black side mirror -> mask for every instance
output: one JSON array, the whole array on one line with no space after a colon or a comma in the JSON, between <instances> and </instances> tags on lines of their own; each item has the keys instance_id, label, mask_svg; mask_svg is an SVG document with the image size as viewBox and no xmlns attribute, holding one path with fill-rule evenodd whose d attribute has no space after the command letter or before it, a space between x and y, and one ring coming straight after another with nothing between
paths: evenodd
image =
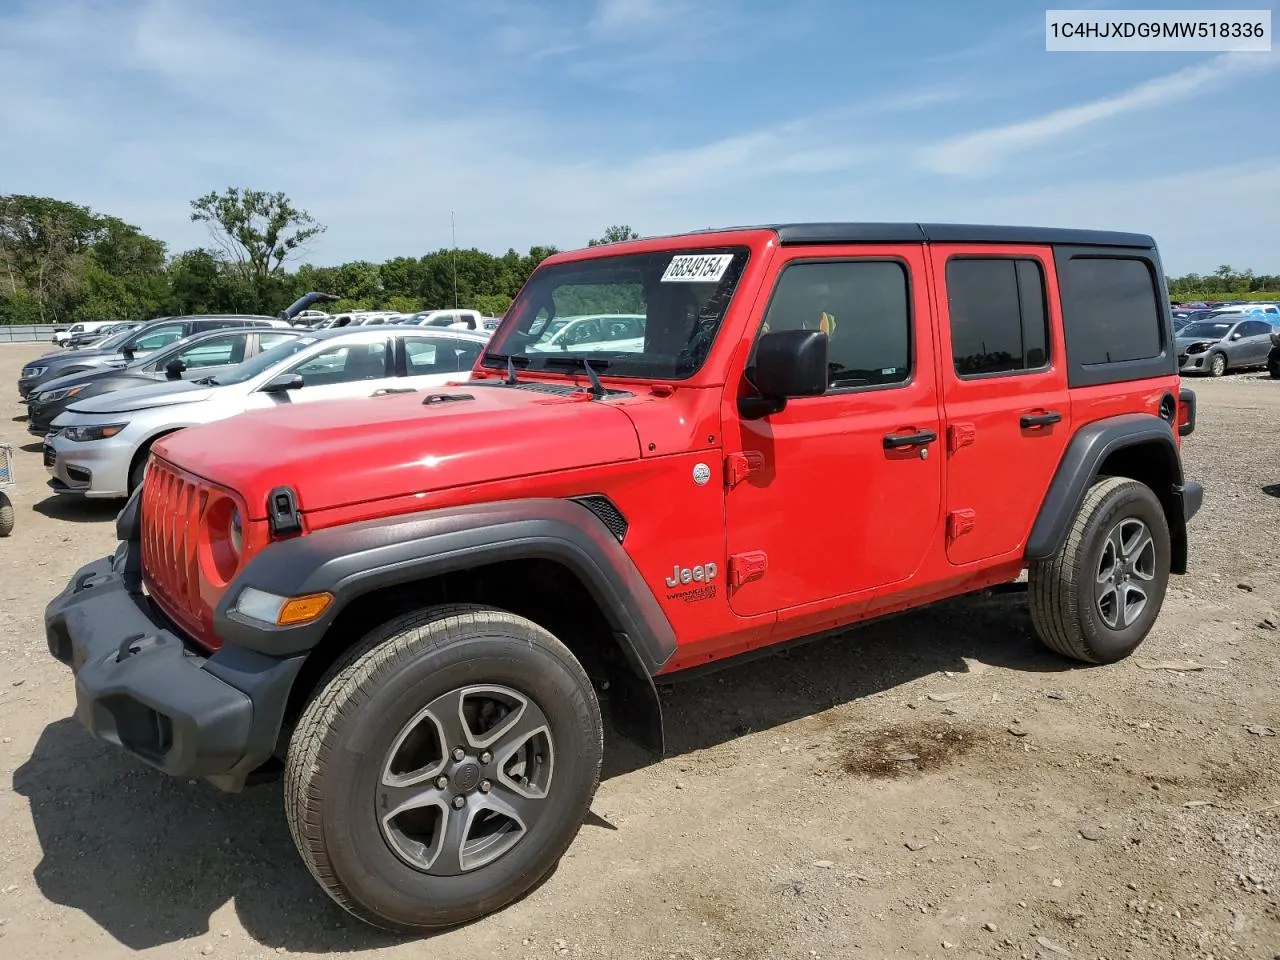
<instances>
[{"instance_id":1,"label":"black side mirror","mask_svg":"<svg viewBox=\"0 0 1280 960\"><path fill-rule=\"evenodd\" d=\"M167 379L172 380L180 379L182 374L187 368L186 364L180 359L176 358L168 363L165 367L165 371Z\"/></svg>"},{"instance_id":2,"label":"black side mirror","mask_svg":"<svg viewBox=\"0 0 1280 960\"><path fill-rule=\"evenodd\" d=\"M264 393L281 393L302 388L304 381L301 374L282 374L269 381L261 388Z\"/></svg>"},{"instance_id":3,"label":"black side mirror","mask_svg":"<svg viewBox=\"0 0 1280 960\"><path fill-rule=\"evenodd\" d=\"M757 419L783 410L789 398L823 395L828 388L828 336L820 331L792 330L766 334L758 340L754 365L749 371L749 379L758 391L759 396L741 398L738 405L740 415L747 419Z\"/></svg>"},{"instance_id":4,"label":"black side mirror","mask_svg":"<svg viewBox=\"0 0 1280 960\"><path fill-rule=\"evenodd\" d=\"M131 361L136 357L132 347L126 347L121 350L122 355L126 360Z\"/></svg>"}]
</instances>

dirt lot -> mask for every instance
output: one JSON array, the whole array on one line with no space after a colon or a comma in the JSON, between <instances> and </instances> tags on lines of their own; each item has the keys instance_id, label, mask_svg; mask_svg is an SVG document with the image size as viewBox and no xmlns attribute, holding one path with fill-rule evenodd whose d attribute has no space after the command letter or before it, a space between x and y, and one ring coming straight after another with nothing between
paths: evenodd
<instances>
[{"instance_id":1,"label":"dirt lot","mask_svg":"<svg viewBox=\"0 0 1280 960\"><path fill-rule=\"evenodd\" d=\"M0 547L0 770L13 789L0 795L0 956L38 960L56 957L257 957L344 952L383 957L886 958L1280 957L1280 738L1265 734L1280 727L1280 630L1280 385L1251 374L1197 383L1201 425L1186 447L1187 472L1207 485L1204 508L1193 524L1191 574L1175 580L1156 630L1134 658L1114 667L1078 668L1042 650L1032 636L1023 596L1005 593L947 604L664 691L672 753L663 763L636 768L619 744L589 820L555 875L523 901L499 915L424 943L386 937L347 918L312 882L288 840L278 782L230 797L198 783L167 779L93 742L70 717L73 679L45 650L42 608L78 565L111 550L114 505L68 505L49 498L37 445L26 433L13 387L21 363L43 347L0 346L0 438L20 444L17 530Z\"/></svg>"}]
</instances>

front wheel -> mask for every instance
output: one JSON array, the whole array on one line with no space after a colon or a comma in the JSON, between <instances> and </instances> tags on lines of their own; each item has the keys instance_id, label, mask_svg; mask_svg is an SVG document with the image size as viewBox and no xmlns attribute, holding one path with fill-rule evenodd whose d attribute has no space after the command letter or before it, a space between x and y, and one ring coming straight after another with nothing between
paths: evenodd
<instances>
[{"instance_id":1,"label":"front wheel","mask_svg":"<svg viewBox=\"0 0 1280 960\"><path fill-rule=\"evenodd\" d=\"M575 837L598 786L603 749L602 721L594 690L578 661L555 637L527 619L484 606L451 605L424 609L378 628L361 640L331 669L297 722L288 750L285 775L286 813L295 844L315 879L337 903L362 920L386 929L414 933L463 923L494 912L527 893L551 871Z\"/></svg>"},{"instance_id":2,"label":"front wheel","mask_svg":"<svg viewBox=\"0 0 1280 960\"><path fill-rule=\"evenodd\" d=\"M1280 380L1280 355L1273 354L1268 357L1266 365L1269 374L1272 379Z\"/></svg>"},{"instance_id":3,"label":"front wheel","mask_svg":"<svg viewBox=\"0 0 1280 960\"><path fill-rule=\"evenodd\" d=\"M1227 361L1225 355L1221 353L1214 353L1210 359L1210 366L1209 371L1212 377L1222 377L1227 371Z\"/></svg>"},{"instance_id":4,"label":"front wheel","mask_svg":"<svg viewBox=\"0 0 1280 960\"><path fill-rule=\"evenodd\" d=\"M11 534L15 524L15 512L12 503L5 493L0 492L0 537L7 537Z\"/></svg>"},{"instance_id":5,"label":"front wheel","mask_svg":"<svg viewBox=\"0 0 1280 960\"><path fill-rule=\"evenodd\" d=\"M1170 572L1171 552L1169 529L1162 505L1149 487L1133 479L1110 477L1096 481L1088 490L1065 541L1053 558L1031 564L1029 572L1030 613L1035 631L1046 646L1065 656L1091 663L1113 663L1130 655L1149 633L1162 605Z\"/></svg>"}]
</instances>

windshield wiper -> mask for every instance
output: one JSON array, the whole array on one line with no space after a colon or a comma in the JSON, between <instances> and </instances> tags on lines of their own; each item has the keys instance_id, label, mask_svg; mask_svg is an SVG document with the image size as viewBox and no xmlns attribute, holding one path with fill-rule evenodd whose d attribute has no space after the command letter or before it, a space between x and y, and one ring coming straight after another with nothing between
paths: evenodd
<instances>
[{"instance_id":1,"label":"windshield wiper","mask_svg":"<svg viewBox=\"0 0 1280 960\"><path fill-rule=\"evenodd\" d=\"M488 351L484 353L483 361L495 361L501 363L505 363L509 366L514 364L523 367L529 366L530 359L527 355L519 354L507 354Z\"/></svg>"},{"instance_id":2,"label":"windshield wiper","mask_svg":"<svg viewBox=\"0 0 1280 960\"><path fill-rule=\"evenodd\" d=\"M517 363L524 367L529 365L529 357L522 355L503 354L494 352L485 352L484 361L506 362L506 378L502 381L504 385L512 386L518 384L515 369Z\"/></svg>"},{"instance_id":3,"label":"windshield wiper","mask_svg":"<svg viewBox=\"0 0 1280 960\"><path fill-rule=\"evenodd\" d=\"M598 377L590 361L585 356L552 356L545 359L544 366L563 365L574 367L581 367L586 373L591 385L591 393L594 398L598 399L605 396L607 392ZM606 369L611 365L609 360L597 360L593 362L599 365L600 369Z\"/></svg>"}]
</instances>

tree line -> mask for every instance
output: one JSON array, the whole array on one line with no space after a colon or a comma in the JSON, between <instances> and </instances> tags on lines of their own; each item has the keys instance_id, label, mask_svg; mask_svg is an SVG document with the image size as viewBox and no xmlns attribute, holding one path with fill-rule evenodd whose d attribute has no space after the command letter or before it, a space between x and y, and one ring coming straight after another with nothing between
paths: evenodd
<instances>
[{"instance_id":1,"label":"tree line","mask_svg":"<svg viewBox=\"0 0 1280 960\"><path fill-rule=\"evenodd\" d=\"M170 255L165 244L122 220L70 202L26 195L0 195L0 324L67 323L90 320L139 320L155 316L223 312L274 314L309 289L333 293L341 297L328 310L384 309L405 312L457 305L500 316L539 263L557 250L549 245L497 255L476 249L441 249L418 256L401 256L382 262L354 261L331 267L303 264L288 268L326 228L283 194L232 187L190 201L190 218L209 227L211 245ZM1220 267L1212 274L1170 278L1170 297L1185 300L1200 298L1280 298L1280 277ZM587 243L592 246L639 237L628 225L613 225Z\"/></svg>"}]
</instances>

